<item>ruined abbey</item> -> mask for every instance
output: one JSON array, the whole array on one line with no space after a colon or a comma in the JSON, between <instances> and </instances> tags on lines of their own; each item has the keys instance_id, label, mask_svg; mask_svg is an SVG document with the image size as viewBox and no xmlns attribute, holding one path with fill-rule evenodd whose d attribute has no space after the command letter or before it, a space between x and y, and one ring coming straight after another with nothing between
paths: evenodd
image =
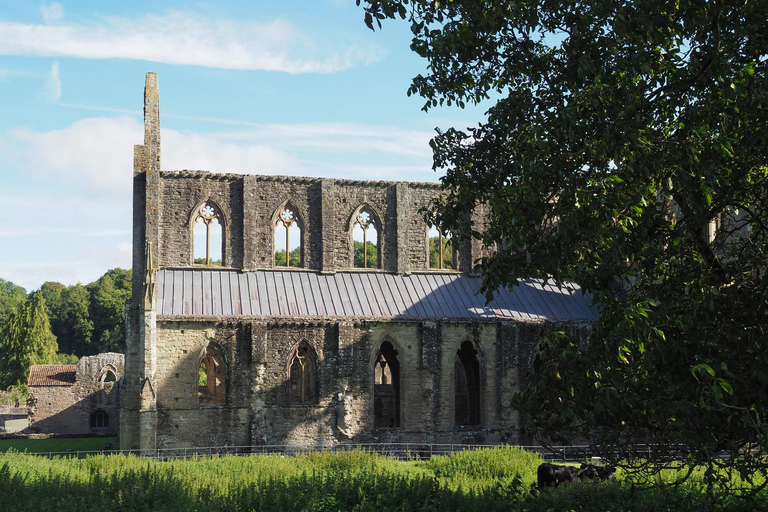
<instances>
[{"instance_id":1,"label":"ruined abbey","mask_svg":"<svg viewBox=\"0 0 768 512\"><path fill-rule=\"evenodd\" d=\"M502 289L489 305L479 291L481 278L473 273L473 262L484 254L478 242L444 243L451 235L426 224L419 210L442 192L437 184L224 174L195 171L163 171L160 167L159 97L156 74L149 73L145 89L145 140L134 148L133 193L133 298L126 308L128 332L120 416L121 449L270 444L327 445L352 442L383 441L474 443L519 442L523 419L509 406L512 395L525 385L538 339L550 329L568 330L585 338L596 315L587 297L533 280L523 282L512 291ZM470 213L481 223L481 210Z\"/></svg>"}]
</instances>

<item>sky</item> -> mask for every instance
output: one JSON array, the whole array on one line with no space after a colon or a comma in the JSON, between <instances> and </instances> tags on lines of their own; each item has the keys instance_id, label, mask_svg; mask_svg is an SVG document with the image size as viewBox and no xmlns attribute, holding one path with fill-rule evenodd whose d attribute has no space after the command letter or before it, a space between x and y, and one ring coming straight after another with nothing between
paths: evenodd
<instances>
[{"instance_id":1,"label":"sky","mask_svg":"<svg viewBox=\"0 0 768 512\"><path fill-rule=\"evenodd\" d=\"M423 99L406 95L412 77L426 72L426 63L409 50L411 36L407 22L390 22L374 33L364 25L362 9L352 0L307 0L112 2L86 0L51 2L0 0L0 199L5 209L0 227L0 276L32 292L48 280L70 284L91 282L113 267L131 267L131 186L133 145L143 143L143 90L146 71L159 73L162 170L201 170L217 172L382 180L438 181L428 143L436 128L475 126L482 118L482 107L421 110Z\"/></svg>"}]
</instances>

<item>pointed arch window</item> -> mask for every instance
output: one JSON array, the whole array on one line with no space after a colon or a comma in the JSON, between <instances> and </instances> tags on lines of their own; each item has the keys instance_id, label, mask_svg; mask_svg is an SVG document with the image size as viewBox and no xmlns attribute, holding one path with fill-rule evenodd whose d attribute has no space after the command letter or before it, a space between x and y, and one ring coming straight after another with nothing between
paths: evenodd
<instances>
[{"instance_id":1,"label":"pointed arch window","mask_svg":"<svg viewBox=\"0 0 768 512\"><path fill-rule=\"evenodd\" d=\"M445 231L434 225L432 225L428 231L428 236L429 252L428 254L429 268L434 269L450 269L452 270L456 268L456 264L455 252L452 243L452 236L449 231Z\"/></svg>"},{"instance_id":2,"label":"pointed arch window","mask_svg":"<svg viewBox=\"0 0 768 512\"><path fill-rule=\"evenodd\" d=\"M288 364L289 382L289 403L294 404L312 404L317 402L317 382L316 375L317 367L315 354L313 350L306 341L301 341L292 352L289 358Z\"/></svg>"},{"instance_id":3,"label":"pointed arch window","mask_svg":"<svg viewBox=\"0 0 768 512\"><path fill-rule=\"evenodd\" d=\"M118 380L117 373L115 369L112 365L108 365L101 369L99 380L102 389L110 389L116 384Z\"/></svg>"},{"instance_id":4,"label":"pointed arch window","mask_svg":"<svg viewBox=\"0 0 768 512\"><path fill-rule=\"evenodd\" d=\"M223 216L220 210L216 204L209 200L202 204L195 213L193 219L193 261L196 264L213 265L223 265Z\"/></svg>"},{"instance_id":5,"label":"pointed arch window","mask_svg":"<svg viewBox=\"0 0 768 512\"><path fill-rule=\"evenodd\" d=\"M209 343L197 368L197 395L199 404L226 404L226 382L227 368L225 359L220 349L214 343Z\"/></svg>"},{"instance_id":6,"label":"pointed arch window","mask_svg":"<svg viewBox=\"0 0 768 512\"><path fill-rule=\"evenodd\" d=\"M380 268L380 246L379 241L381 233L377 218L371 208L366 205L359 209L353 220L352 228L353 250L353 266L356 268Z\"/></svg>"},{"instance_id":7,"label":"pointed arch window","mask_svg":"<svg viewBox=\"0 0 768 512\"><path fill-rule=\"evenodd\" d=\"M381 346L377 354L374 364L374 428L391 428L400 426L400 368L397 351L391 342L385 341Z\"/></svg>"},{"instance_id":8,"label":"pointed arch window","mask_svg":"<svg viewBox=\"0 0 768 512\"><path fill-rule=\"evenodd\" d=\"M297 213L297 209L289 203L280 208L276 217L274 228L274 266L278 266L299 267L303 266L303 228L302 223Z\"/></svg>"},{"instance_id":9,"label":"pointed arch window","mask_svg":"<svg viewBox=\"0 0 768 512\"><path fill-rule=\"evenodd\" d=\"M457 352L455 363L455 422L456 426L469 425L479 425L481 421L480 390L480 368L477 351L470 341L464 341Z\"/></svg>"}]
</instances>

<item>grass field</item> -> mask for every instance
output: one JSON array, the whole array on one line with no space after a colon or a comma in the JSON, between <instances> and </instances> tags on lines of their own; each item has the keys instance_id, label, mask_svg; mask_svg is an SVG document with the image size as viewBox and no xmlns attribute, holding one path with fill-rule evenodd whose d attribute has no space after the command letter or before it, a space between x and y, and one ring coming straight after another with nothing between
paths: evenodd
<instances>
[{"instance_id":1,"label":"grass field","mask_svg":"<svg viewBox=\"0 0 768 512\"><path fill-rule=\"evenodd\" d=\"M484 512L507 511L532 512L581 510L598 511L619 510L648 511L711 510L733 512L768 510L768 496L763 494L751 499L728 498L716 503L708 503L703 485L695 479L675 489L638 491L622 480L597 484L586 483L539 491L535 487L536 469L541 461L538 455L515 448L495 448L461 452L450 456L436 456L428 461L400 461L360 451L332 453L313 453L288 457L277 455L228 456L183 460L158 461L122 455L97 455L85 458L49 458L10 452L0 456L0 507L3 511L44 510L113 510L298 511L462 510Z\"/></svg>"},{"instance_id":2,"label":"grass field","mask_svg":"<svg viewBox=\"0 0 768 512\"><path fill-rule=\"evenodd\" d=\"M100 451L105 444L110 443L115 450L118 446L117 437L99 437L97 438L60 438L38 439L4 439L0 440L0 452L6 452L11 449L15 451L22 452L38 453L45 452L64 452L68 450L77 451Z\"/></svg>"}]
</instances>

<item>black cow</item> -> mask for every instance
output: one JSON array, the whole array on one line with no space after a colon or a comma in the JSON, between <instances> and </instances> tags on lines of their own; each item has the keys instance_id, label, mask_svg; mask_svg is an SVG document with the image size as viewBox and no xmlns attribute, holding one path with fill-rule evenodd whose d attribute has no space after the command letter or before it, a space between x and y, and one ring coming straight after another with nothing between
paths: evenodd
<instances>
[{"instance_id":1,"label":"black cow","mask_svg":"<svg viewBox=\"0 0 768 512\"><path fill-rule=\"evenodd\" d=\"M616 468L611 466L598 466L591 464L582 464L580 468L579 478L582 480L596 480L598 481L615 480L615 474Z\"/></svg>"},{"instance_id":2,"label":"black cow","mask_svg":"<svg viewBox=\"0 0 768 512\"><path fill-rule=\"evenodd\" d=\"M542 463L537 470L537 482L540 489L547 487L556 487L562 484L568 484L581 481L590 480L602 481L615 479L614 473L616 469L609 466L602 467L591 464L582 464L581 467L558 465L547 463Z\"/></svg>"},{"instance_id":3,"label":"black cow","mask_svg":"<svg viewBox=\"0 0 768 512\"><path fill-rule=\"evenodd\" d=\"M538 487L541 489L545 487L556 487L561 484L569 484L574 481L578 481L581 469L574 466L566 466L547 463L542 463L537 470L537 477Z\"/></svg>"}]
</instances>

